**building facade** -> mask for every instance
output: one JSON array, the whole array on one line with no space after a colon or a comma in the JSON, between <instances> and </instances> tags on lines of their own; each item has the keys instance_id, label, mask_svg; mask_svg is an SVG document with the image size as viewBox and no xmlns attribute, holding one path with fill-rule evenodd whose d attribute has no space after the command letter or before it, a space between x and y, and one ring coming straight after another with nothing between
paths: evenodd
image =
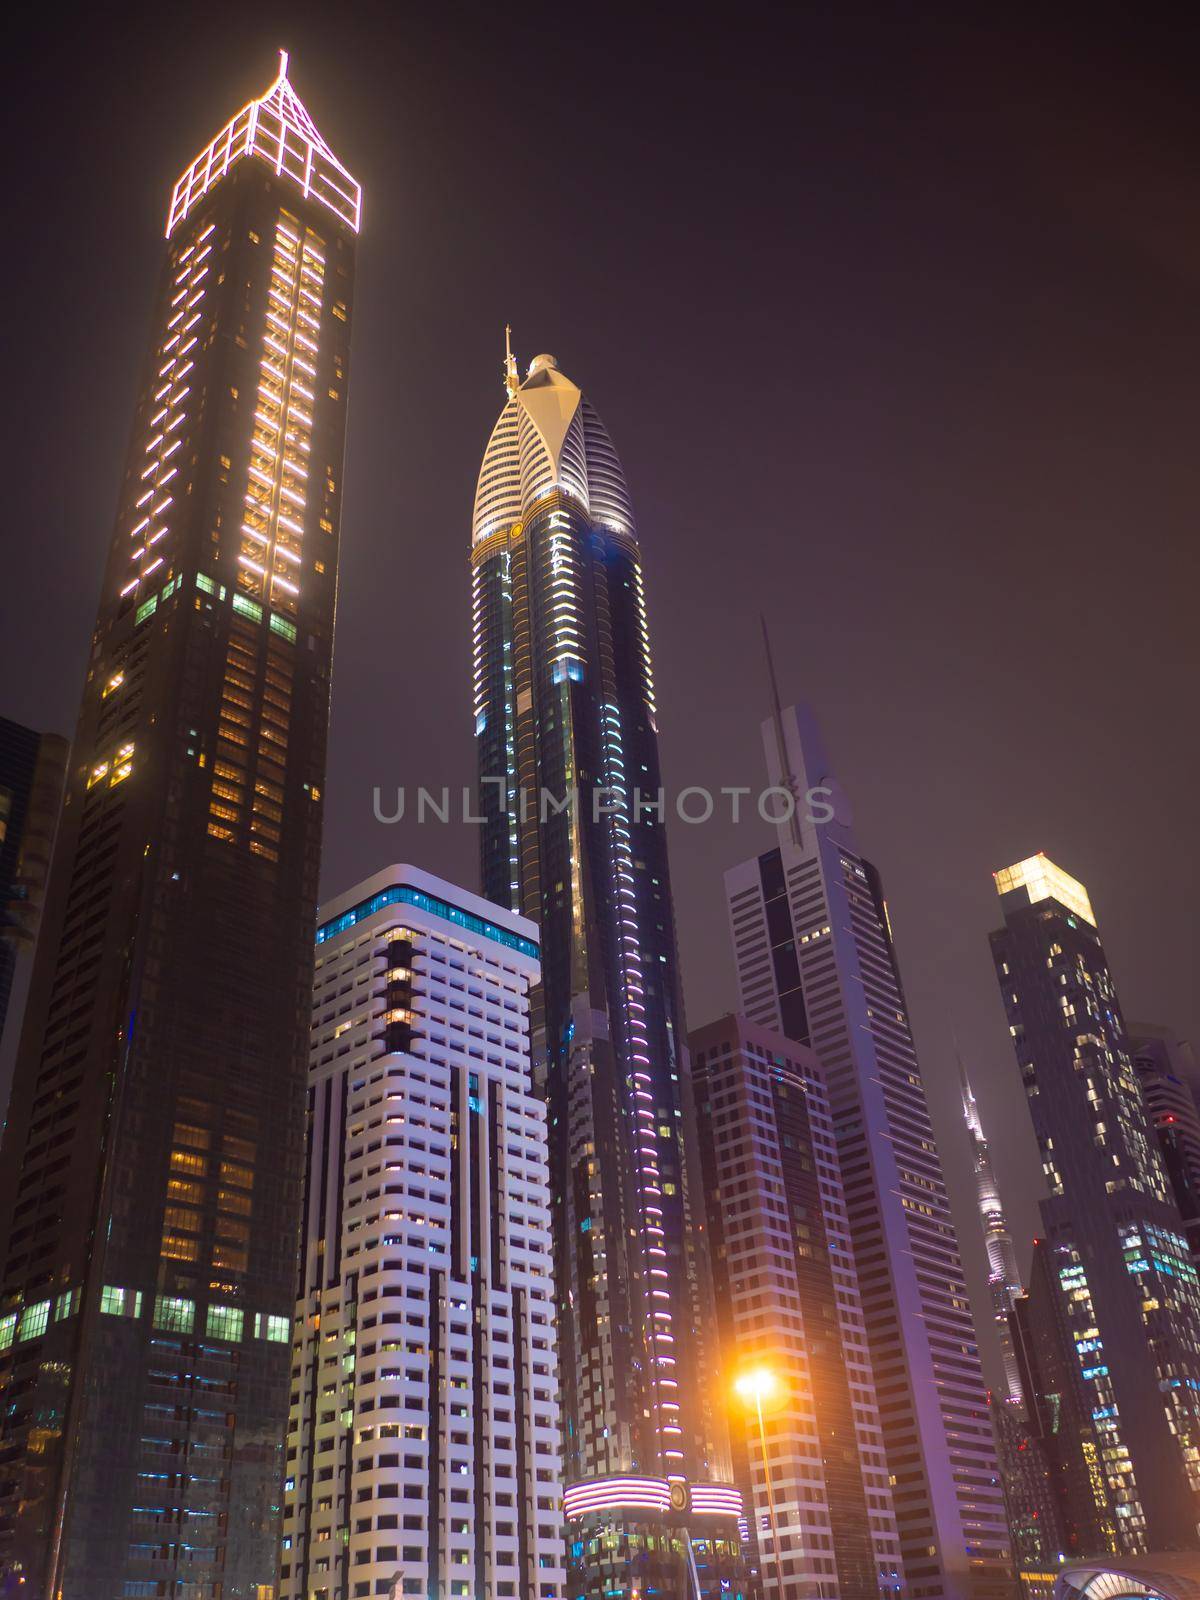
<instances>
[{"instance_id":1,"label":"building facade","mask_svg":"<svg viewBox=\"0 0 1200 1600\"><path fill-rule=\"evenodd\" d=\"M1005 923L990 939L997 976L1049 1191L1041 1203L1044 1232L1072 1321L1071 1335L1100 1444L1100 1467L1114 1511L1118 1548L1123 1552L1200 1547L1200 1292L1184 1229L1148 1119L1112 978L1086 889L1041 854L995 874Z\"/></svg>"},{"instance_id":2,"label":"building facade","mask_svg":"<svg viewBox=\"0 0 1200 1600\"><path fill-rule=\"evenodd\" d=\"M1105 1473L1102 1455L1105 1444L1106 1407L1096 1404L1076 1342L1086 1344L1093 1317L1085 1294L1064 1285L1061 1274L1071 1268L1070 1250L1039 1238L1034 1245L1028 1287L1014 1304L1011 1325L1025 1399L1025 1422L1046 1465L1054 1515L1065 1556L1119 1552L1117 1494L1121 1484Z\"/></svg>"},{"instance_id":3,"label":"building facade","mask_svg":"<svg viewBox=\"0 0 1200 1600\"><path fill-rule=\"evenodd\" d=\"M61 801L68 755L67 742L57 735L39 733L0 716L0 1041L3 1037L18 959L22 951L32 948L37 929ZM3 1088L0 1084L0 1119L4 1112Z\"/></svg>"},{"instance_id":4,"label":"building facade","mask_svg":"<svg viewBox=\"0 0 1200 1600\"><path fill-rule=\"evenodd\" d=\"M291 87L284 62L269 91L237 114L179 178L168 209L166 255L89 660L0 1165L0 1570L18 1571L32 1594L87 1600L159 1595L263 1599L275 1586L303 1162L304 1095L342 485L358 186L327 148Z\"/></svg>"},{"instance_id":5,"label":"building facade","mask_svg":"<svg viewBox=\"0 0 1200 1600\"><path fill-rule=\"evenodd\" d=\"M1183 1224L1194 1263L1200 1264L1200 1074L1190 1042L1180 1040L1174 1031L1151 1024L1130 1024L1130 1052L1142 1092L1145 1107Z\"/></svg>"},{"instance_id":6,"label":"building facade","mask_svg":"<svg viewBox=\"0 0 1200 1600\"><path fill-rule=\"evenodd\" d=\"M690 1041L723 1363L736 1391L761 1372L779 1400L758 1425L757 1402L731 1430L736 1470L755 1543L762 1600L867 1600L900 1594L899 1541L829 1106L819 1063L812 1051L739 1016L727 1016L691 1033Z\"/></svg>"},{"instance_id":7,"label":"building facade","mask_svg":"<svg viewBox=\"0 0 1200 1600\"><path fill-rule=\"evenodd\" d=\"M740 1008L749 1018L813 1048L821 1062L829 1099L900 1538L905 1593L912 1600L1009 1600L1012 1584L1005 1511L974 1325L878 873L859 852L845 796L831 775L813 716L806 708L777 709L762 727L770 781L780 794L779 846L728 871L725 880L738 974Z\"/></svg>"},{"instance_id":8,"label":"building facade","mask_svg":"<svg viewBox=\"0 0 1200 1600\"><path fill-rule=\"evenodd\" d=\"M563 1600L562 1478L545 1104L532 1085L528 997L541 972L535 926L421 870L397 866L377 874L323 907L318 931L309 1078L307 1178L301 1281L295 1317L281 1590L284 1600L356 1600L364 1596Z\"/></svg>"},{"instance_id":9,"label":"building facade","mask_svg":"<svg viewBox=\"0 0 1200 1600\"><path fill-rule=\"evenodd\" d=\"M635 1584L668 1600L694 1592L689 1517L703 1549L705 1595L737 1575L736 1518L730 1514L728 1445L715 1370L715 1343L663 815L638 803L659 790L657 726L641 553L621 465L597 412L550 356L538 356L522 381L510 356L506 370L507 398L484 455L475 502L472 556L476 729L484 891L488 898L537 922L542 932L543 980L535 1017L535 1053L549 1108L567 1509L572 1532L571 1595L627 1594Z\"/></svg>"},{"instance_id":10,"label":"building facade","mask_svg":"<svg viewBox=\"0 0 1200 1600\"><path fill-rule=\"evenodd\" d=\"M1015 1569L1024 1600L1050 1600L1060 1557L1066 1546L1053 1489L1050 1460L1042 1446L1039 1428L1030 1422L1013 1330L1013 1311L1023 1292L1014 1242L1006 1218L977 1101L960 1058L963 1112L967 1128L980 1222L987 1257L989 1294L1004 1378L1000 1391L993 1391L990 1402Z\"/></svg>"}]
</instances>

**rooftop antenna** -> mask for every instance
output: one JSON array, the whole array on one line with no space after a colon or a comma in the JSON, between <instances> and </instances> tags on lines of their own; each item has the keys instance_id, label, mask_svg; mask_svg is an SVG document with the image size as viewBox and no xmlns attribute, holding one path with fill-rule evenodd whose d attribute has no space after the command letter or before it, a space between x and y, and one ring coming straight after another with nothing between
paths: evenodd
<instances>
[{"instance_id":1,"label":"rooftop antenna","mask_svg":"<svg viewBox=\"0 0 1200 1600\"><path fill-rule=\"evenodd\" d=\"M289 61L289 52L285 49L280 48L279 53L280 64L279 66L278 81L282 82L287 80Z\"/></svg>"},{"instance_id":2,"label":"rooftop antenna","mask_svg":"<svg viewBox=\"0 0 1200 1600\"><path fill-rule=\"evenodd\" d=\"M510 399L515 397L520 382L517 364L511 349L511 325L506 323L505 332L505 388Z\"/></svg>"},{"instance_id":3,"label":"rooftop antenna","mask_svg":"<svg viewBox=\"0 0 1200 1600\"><path fill-rule=\"evenodd\" d=\"M797 782L791 768L784 735L781 703L768 628L764 613L760 613L760 621L772 698L772 708L775 725L781 768L785 783L795 802L788 820L788 826L792 841L799 849L803 843L799 819L800 799Z\"/></svg>"}]
</instances>

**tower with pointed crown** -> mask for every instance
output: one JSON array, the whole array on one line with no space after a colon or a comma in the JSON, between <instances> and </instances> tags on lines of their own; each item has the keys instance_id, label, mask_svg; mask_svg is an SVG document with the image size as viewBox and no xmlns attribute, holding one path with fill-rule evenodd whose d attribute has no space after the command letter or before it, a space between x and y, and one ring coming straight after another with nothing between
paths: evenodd
<instances>
[{"instance_id":1,"label":"tower with pointed crown","mask_svg":"<svg viewBox=\"0 0 1200 1600\"><path fill-rule=\"evenodd\" d=\"M275 1594L304 1148L306 1059L341 500L359 187L322 139L289 83L285 57L270 89L236 115L179 178L168 210L166 256L103 581L0 1163L0 1589L63 1600L142 1595L253 1597Z\"/></svg>"},{"instance_id":2,"label":"tower with pointed crown","mask_svg":"<svg viewBox=\"0 0 1200 1600\"><path fill-rule=\"evenodd\" d=\"M507 361L505 402L484 455L475 502L472 557L475 654L475 725L479 765L483 884L487 897L539 922L545 956L534 1047L549 1106L567 1515L574 1561L566 1591L574 1597L653 1592L667 1600L709 1600L738 1587L737 1507L714 1369L714 1322L663 816L654 808L660 784L655 700L640 546L622 467L597 411L550 355L538 355L521 382ZM696 1579L688 1526L703 1545Z\"/></svg>"}]
</instances>

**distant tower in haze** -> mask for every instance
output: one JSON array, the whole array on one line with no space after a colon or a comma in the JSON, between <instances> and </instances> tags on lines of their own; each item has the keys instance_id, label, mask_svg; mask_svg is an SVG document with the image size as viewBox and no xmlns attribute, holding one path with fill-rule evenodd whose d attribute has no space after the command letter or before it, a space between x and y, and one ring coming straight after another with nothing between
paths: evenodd
<instances>
[{"instance_id":1,"label":"distant tower in haze","mask_svg":"<svg viewBox=\"0 0 1200 1600\"><path fill-rule=\"evenodd\" d=\"M989 1267L988 1281L994 1319L1001 1350L1008 1400L1022 1400L1020 1374L1012 1342L1009 1320L1013 1305L1022 1290L1014 1243L1004 1212L977 1106L961 1057L959 1062L964 1114L969 1134L977 1198Z\"/></svg>"},{"instance_id":2,"label":"distant tower in haze","mask_svg":"<svg viewBox=\"0 0 1200 1600\"><path fill-rule=\"evenodd\" d=\"M1049 1191L1040 1204L1046 1237L1044 1257L1056 1275L1062 1302L1056 1314L1070 1330L1089 1412L1100 1440L1099 1459L1086 1464L1103 1477L1120 1550L1195 1548L1200 1535L1200 1291L1179 1215L1147 1117L1115 990L1087 890L1042 854L1017 863L995 874L1005 925L990 937L996 971Z\"/></svg>"},{"instance_id":3,"label":"distant tower in haze","mask_svg":"<svg viewBox=\"0 0 1200 1600\"><path fill-rule=\"evenodd\" d=\"M738 971L741 1010L752 1019L812 1047L820 1059L828 1092L901 1544L905 1594L931 1600L1009 1600L1012 1590L1005 1510L975 1332L954 1227L910 1026L879 875L859 851L845 798L830 772L814 718L808 708L781 708L776 697L774 714L762 724L770 782L796 799L796 810L780 822L778 846L726 872L725 883Z\"/></svg>"},{"instance_id":4,"label":"distant tower in haze","mask_svg":"<svg viewBox=\"0 0 1200 1600\"><path fill-rule=\"evenodd\" d=\"M716 1383L714 1314L702 1230L704 1218L663 819L655 808L660 780L655 703L640 545L620 460L595 409L550 355L537 356L521 381L510 352L505 365L506 402L492 432L479 474L472 537L475 698L484 893L538 923L544 967L534 1050L549 1106L567 1511L574 1561L567 1583L571 1597L644 1592L672 1600L694 1597L692 1540L704 1539L703 1595L721 1595L740 1561L722 1396Z\"/></svg>"},{"instance_id":5,"label":"distant tower in haze","mask_svg":"<svg viewBox=\"0 0 1200 1600\"><path fill-rule=\"evenodd\" d=\"M304 1147L304 1097L334 618L359 187L322 139L288 80L285 59L271 88L240 110L178 179L167 212L165 258L96 621L0 1163L0 1576L19 1574L29 1595L71 1600L149 1595L255 1597L274 1594Z\"/></svg>"}]
</instances>

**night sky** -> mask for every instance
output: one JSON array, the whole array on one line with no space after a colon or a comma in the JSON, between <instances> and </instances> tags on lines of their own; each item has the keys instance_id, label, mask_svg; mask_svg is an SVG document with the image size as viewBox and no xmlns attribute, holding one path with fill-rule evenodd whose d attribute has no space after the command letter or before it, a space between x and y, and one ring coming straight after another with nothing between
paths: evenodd
<instances>
[{"instance_id":1,"label":"night sky","mask_svg":"<svg viewBox=\"0 0 1200 1600\"><path fill-rule=\"evenodd\" d=\"M1200 1039L1197 987L1197 373L1200 369L1200 35L1110 9L1052 21L961 24L948 12L723 9L718 27L693 8L209 6L142 15L116 7L9 35L3 627L0 714L69 733L73 723L175 175L241 103L271 83L280 44L292 51L292 80L328 141L364 184L325 847L326 894L400 858L475 886L475 829L374 825L370 788L472 783L468 525L480 456L500 405L504 322L522 361L549 350L595 402L625 463L644 549L668 785L759 784L758 721L768 708L757 613L770 622L784 697L815 701L866 852L880 867L974 1290L983 1283L952 1056L955 1031L976 1083L1023 1260L1035 1229L1039 1172L986 943L998 919L990 871L1042 848L1090 887L1126 1011ZM689 1018L697 1025L735 1004L721 872L772 842L768 828L672 826L673 877Z\"/></svg>"}]
</instances>

